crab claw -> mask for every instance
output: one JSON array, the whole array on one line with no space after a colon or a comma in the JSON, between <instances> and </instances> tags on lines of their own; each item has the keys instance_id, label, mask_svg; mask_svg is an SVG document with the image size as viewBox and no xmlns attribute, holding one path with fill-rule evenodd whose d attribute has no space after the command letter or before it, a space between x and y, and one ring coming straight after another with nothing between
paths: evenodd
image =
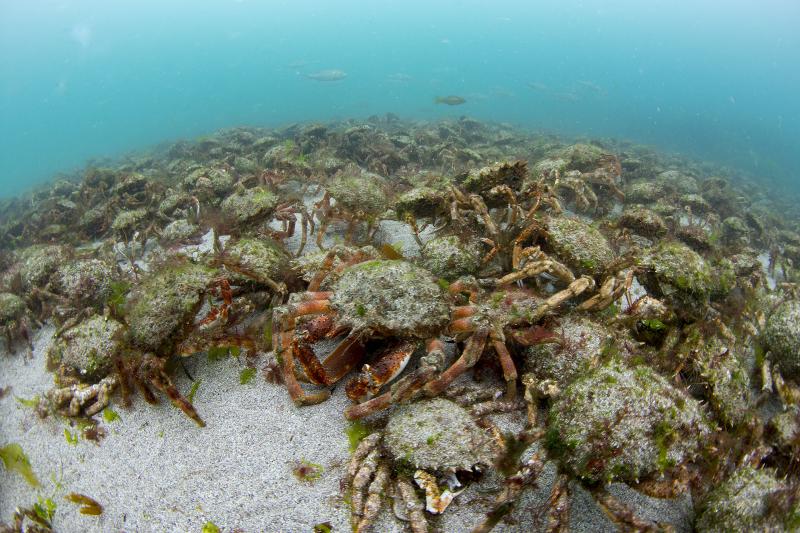
<instances>
[{"instance_id":1,"label":"crab claw","mask_svg":"<svg viewBox=\"0 0 800 533\"><path fill-rule=\"evenodd\" d=\"M377 394L384 385L393 380L404 370L417 346L415 341L404 341L399 344L390 345L377 354L373 365L365 364L358 376L348 382L345 389L348 397L355 402L360 402Z\"/></svg>"}]
</instances>

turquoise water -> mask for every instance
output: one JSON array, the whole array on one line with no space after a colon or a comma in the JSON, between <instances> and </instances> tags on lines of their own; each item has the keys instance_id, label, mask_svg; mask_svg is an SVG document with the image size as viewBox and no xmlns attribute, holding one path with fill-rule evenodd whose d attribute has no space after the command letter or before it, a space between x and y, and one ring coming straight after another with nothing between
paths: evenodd
<instances>
[{"instance_id":1,"label":"turquoise water","mask_svg":"<svg viewBox=\"0 0 800 533\"><path fill-rule=\"evenodd\" d=\"M220 1L0 0L0 195L14 194L96 157L111 156L176 138L191 137L232 125L276 125L288 122L356 117L393 112L404 118L430 119L465 115L564 134L621 137L719 162L786 184L796 184L800 162L800 3L793 1L564 1L558 2L488 1ZM305 74L336 68L348 74L343 80L330 82L308 79ZM467 103L453 107L433 104L435 96L461 95Z\"/></svg>"}]
</instances>

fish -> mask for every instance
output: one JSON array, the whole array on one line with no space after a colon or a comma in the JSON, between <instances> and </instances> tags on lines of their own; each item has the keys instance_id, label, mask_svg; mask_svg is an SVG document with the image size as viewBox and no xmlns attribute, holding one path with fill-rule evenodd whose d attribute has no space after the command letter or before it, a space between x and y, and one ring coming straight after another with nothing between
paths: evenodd
<instances>
[{"instance_id":1,"label":"fish","mask_svg":"<svg viewBox=\"0 0 800 533\"><path fill-rule=\"evenodd\" d=\"M584 80L579 80L576 82L579 88L583 88L592 92L599 94L604 94L607 92L603 88L593 82Z\"/></svg>"},{"instance_id":2,"label":"fish","mask_svg":"<svg viewBox=\"0 0 800 533\"><path fill-rule=\"evenodd\" d=\"M305 74L304 76L309 79L317 81L326 82L339 81L347 77L347 73L341 70L335 69L328 69L312 73Z\"/></svg>"},{"instance_id":3,"label":"fish","mask_svg":"<svg viewBox=\"0 0 800 533\"><path fill-rule=\"evenodd\" d=\"M580 100L580 96L573 92L563 91L565 92L557 92L552 94L556 99L567 102L576 102Z\"/></svg>"},{"instance_id":4,"label":"fish","mask_svg":"<svg viewBox=\"0 0 800 533\"><path fill-rule=\"evenodd\" d=\"M437 104L444 104L452 106L464 104L466 100L460 96L452 95L442 97L436 97L434 101Z\"/></svg>"},{"instance_id":5,"label":"fish","mask_svg":"<svg viewBox=\"0 0 800 533\"><path fill-rule=\"evenodd\" d=\"M411 81L413 79L410 75L403 73L397 73L393 74L387 75L387 79L392 82L403 83Z\"/></svg>"},{"instance_id":6,"label":"fish","mask_svg":"<svg viewBox=\"0 0 800 533\"><path fill-rule=\"evenodd\" d=\"M549 90L549 88L544 84L540 82L530 82L526 85L530 88L537 91L545 92Z\"/></svg>"}]
</instances>

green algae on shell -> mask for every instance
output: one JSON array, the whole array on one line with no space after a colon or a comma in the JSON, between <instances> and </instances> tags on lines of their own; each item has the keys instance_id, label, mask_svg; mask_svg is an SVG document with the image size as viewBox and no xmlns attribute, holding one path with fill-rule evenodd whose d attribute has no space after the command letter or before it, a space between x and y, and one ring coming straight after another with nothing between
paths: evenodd
<instances>
[{"instance_id":1,"label":"green algae on shell","mask_svg":"<svg viewBox=\"0 0 800 533\"><path fill-rule=\"evenodd\" d=\"M778 448L795 454L796 457L800 450L800 406L791 406L786 411L777 414L770 420L769 424L772 440Z\"/></svg>"},{"instance_id":2,"label":"green algae on shell","mask_svg":"<svg viewBox=\"0 0 800 533\"><path fill-rule=\"evenodd\" d=\"M700 445L710 434L710 429L699 403L673 386L665 379L647 366L626 367L621 362L612 360L581 377L564 390L553 405L549 417L548 446L574 474L590 481L607 482L616 481L633 482L688 462L700 451Z\"/></svg>"},{"instance_id":3,"label":"green algae on shell","mask_svg":"<svg viewBox=\"0 0 800 533\"><path fill-rule=\"evenodd\" d=\"M112 285L119 276L113 265L106 261L92 258L88 259L80 259L62 264L53 277L54 290L67 298L87 306L99 306L105 303L112 293Z\"/></svg>"},{"instance_id":4,"label":"green algae on shell","mask_svg":"<svg viewBox=\"0 0 800 533\"><path fill-rule=\"evenodd\" d=\"M795 498L783 499L781 495L792 489L776 478L773 470L766 468L760 469L747 465L739 468L727 479L708 494L698 507L698 513L695 527L697 531L710 533L734 531L797 531L800 526L800 501Z\"/></svg>"},{"instance_id":5,"label":"green algae on shell","mask_svg":"<svg viewBox=\"0 0 800 533\"><path fill-rule=\"evenodd\" d=\"M579 274L586 274L594 276L601 274L614 259L614 253L604 235L596 228L576 218L562 217L551 217L546 221L547 231L547 242L557 257Z\"/></svg>"},{"instance_id":6,"label":"green algae on shell","mask_svg":"<svg viewBox=\"0 0 800 533\"><path fill-rule=\"evenodd\" d=\"M772 362L779 365L781 373L786 377L795 379L800 378L800 300L790 299L780 304L772 313L767 320L766 326L763 335L764 344L770 349Z\"/></svg>"},{"instance_id":7,"label":"green algae on shell","mask_svg":"<svg viewBox=\"0 0 800 533\"><path fill-rule=\"evenodd\" d=\"M127 310L126 319L128 323L130 340L136 346L149 351L157 351L170 343L183 327L192 321L203 300L203 295L211 282L218 273L216 269L198 264L188 263L183 265L165 267L143 281L130 292L127 299Z\"/></svg>"},{"instance_id":8,"label":"green algae on shell","mask_svg":"<svg viewBox=\"0 0 800 533\"><path fill-rule=\"evenodd\" d=\"M161 233L161 239L165 242L171 243L184 241L199 233L200 227L186 219L181 218L171 222L165 226Z\"/></svg>"},{"instance_id":9,"label":"green algae on shell","mask_svg":"<svg viewBox=\"0 0 800 533\"><path fill-rule=\"evenodd\" d=\"M723 220L721 232L721 241L727 246L734 248L743 248L749 244L749 237L750 231L745 221L741 217L731 216Z\"/></svg>"},{"instance_id":10,"label":"green algae on shell","mask_svg":"<svg viewBox=\"0 0 800 533\"><path fill-rule=\"evenodd\" d=\"M678 349L678 356L683 360L688 360L693 370L705 388L710 407L724 424L731 426L742 424L747 420L751 401L751 384L749 374L739 349L730 342L725 341L716 335L707 336L703 334L698 324L691 324L684 329L684 342Z\"/></svg>"},{"instance_id":11,"label":"green algae on shell","mask_svg":"<svg viewBox=\"0 0 800 533\"><path fill-rule=\"evenodd\" d=\"M649 209L641 205L626 206L618 221L620 226L629 229L634 233L652 239L656 239L662 237L666 234L668 229L666 223L661 216Z\"/></svg>"},{"instance_id":12,"label":"green algae on shell","mask_svg":"<svg viewBox=\"0 0 800 533\"><path fill-rule=\"evenodd\" d=\"M261 238L245 237L227 245L224 252L224 262L227 267L246 276L252 277L255 281L268 279L277 282L283 281L290 269L290 256L281 244L268 238Z\"/></svg>"},{"instance_id":13,"label":"green algae on shell","mask_svg":"<svg viewBox=\"0 0 800 533\"><path fill-rule=\"evenodd\" d=\"M48 369L53 370L60 368L62 373L79 376L83 382L95 382L104 377L112 366L114 358L119 354L124 345L124 335L125 327L117 321L98 315L94 315L74 327L67 330L53 342L47 353L47 363Z\"/></svg>"},{"instance_id":14,"label":"green algae on shell","mask_svg":"<svg viewBox=\"0 0 800 533\"><path fill-rule=\"evenodd\" d=\"M500 450L489 434L478 426L466 409L447 399L437 398L417 402L401 407L391 417L386 427L384 441L386 448L396 461L407 464L413 468L440 472L470 470L477 466L487 466L493 464Z\"/></svg>"},{"instance_id":15,"label":"green algae on shell","mask_svg":"<svg viewBox=\"0 0 800 533\"><path fill-rule=\"evenodd\" d=\"M57 271L59 267L71 257L72 253L68 247L59 245L35 245L25 249L20 252L20 278L24 289L29 291L34 288L42 288L47 284L53 274Z\"/></svg>"},{"instance_id":16,"label":"green algae on shell","mask_svg":"<svg viewBox=\"0 0 800 533\"><path fill-rule=\"evenodd\" d=\"M378 335L424 338L439 334L449 320L449 306L442 289L427 270L401 260L373 260L354 265L345 270L334 286L331 307L338 315L339 323L354 330L371 331Z\"/></svg>"},{"instance_id":17,"label":"green algae on shell","mask_svg":"<svg viewBox=\"0 0 800 533\"><path fill-rule=\"evenodd\" d=\"M477 241L472 240L464 243L457 235L437 237L427 242L422 251L422 266L438 277L451 281L462 276L476 274L481 266L482 253Z\"/></svg>"},{"instance_id":18,"label":"green algae on shell","mask_svg":"<svg viewBox=\"0 0 800 533\"><path fill-rule=\"evenodd\" d=\"M26 305L23 299L12 293L0 293L0 326L9 325L23 317L26 311Z\"/></svg>"},{"instance_id":19,"label":"green algae on shell","mask_svg":"<svg viewBox=\"0 0 800 533\"><path fill-rule=\"evenodd\" d=\"M689 311L693 308L702 307L707 303L712 290L713 272L704 258L684 244L676 241L664 241L650 251L643 261L649 273L641 280L649 291L655 292L656 296L663 295L668 299L670 304L684 311Z\"/></svg>"},{"instance_id":20,"label":"green algae on shell","mask_svg":"<svg viewBox=\"0 0 800 533\"><path fill-rule=\"evenodd\" d=\"M127 210L119 212L112 223L111 229L118 233L126 233L128 238L132 237L133 232L142 225L148 215L147 209L139 208L141 209Z\"/></svg>"},{"instance_id":21,"label":"green algae on shell","mask_svg":"<svg viewBox=\"0 0 800 533\"><path fill-rule=\"evenodd\" d=\"M383 213L388 207L387 196L383 189L383 185L376 175L370 174L366 174L358 176L341 175L334 178L327 184L326 188L335 201L336 205L352 213L360 211L369 216L375 217Z\"/></svg>"},{"instance_id":22,"label":"green algae on shell","mask_svg":"<svg viewBox=\"0 0 800 533\"><path fill-rule=\"evenodd\" d=\"M572 314L560 319L558 325L553 328L552 337L554 342L545 342L534 344L525 348L523 354L524 359L523 363L525 372L533 372L538 380L552 380L561 388L567 386L577 377L589 370L603 352L610 349L607 344L612 332L603 325L585 316ZM542 335L548 334L543 330Z\"/></svg>"},{"instance_id":23,"label":"green algae on shell","mask_svg":"<svg viewBox=\"0 0 800 533\"><path fill-rule=\"evenodd\" d=\"M221 204L221 210L226 217L240 224L247 223L259 218L268 216L277 206L279 202L279 197L267 189L260 187L255 187L238 192L235 192L223 200Z\"/></svg>"}]
</instances>

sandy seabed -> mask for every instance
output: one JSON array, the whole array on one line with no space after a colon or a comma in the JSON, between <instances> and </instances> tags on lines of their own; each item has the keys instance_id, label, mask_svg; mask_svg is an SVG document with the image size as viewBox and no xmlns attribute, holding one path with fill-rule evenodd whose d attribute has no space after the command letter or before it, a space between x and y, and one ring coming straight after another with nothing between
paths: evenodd
<instances>
[{"instance_id":1,"label":"sandy seabed","mask_svg":"<svg viewBox=\"0 0 800 533\"><path fill-rule=\"evenodd\" d=\"M166 401L154 407L135 397L132 409L116 408L121 420L100 423L109 434L98 444L82 439L70 445L63 434L65 428L75 431L66 419L51 416L43 420L15 399L43 394L51 387L52 377L45 369L45 354L55 329L47 326L37 334L32 360L22 353L0 356L0 386L12 386L11 392L0 400L0 442L18 442L28 455L42 487L34 489L15 473L0 469L0 516L9 518L17 505L31 505L39 496L50 497L58 504L53 523L55 531L75 532L139 531L143 532L200 531L206 522L214 523L223 531L312 531L316 524L329 523L333 531L350 531L349 512L340 488L349 458L347 423L342 413L349 401L339 386L330 400L316 406L295 408L283 386L266 383L260 377L243 386L238 379L243 364L232 358L214 362L201 355L186 359L187 370L200 382L193 403L208 425L202 429ZM481 521L491 502L491 491L500 482L492 475L457 497L437 523L443 531L468 531ZM691 505L688 499L656 500L639 494L620 484L613 484L610 491L636 508L642 517L670 521L683 530L691 529ZM550 462L535 487L523 495L514 514L516 525L500 524L494 531L530 531L536 528L538 513L544 508L556 471ZM573 531L617 531L586 494L575 485L570 524ZM78 506L63 499L69 491L87 494L103 505L104 513L97 517L78 514ZM306 460L323 466L322 476L313 482L301 482L291 472L297 462ZM403 531L399 524L385 513L374 531ZM179 371L174 380L181 391L188 391L192 382Z\"/></svg>"}]
</instances>

